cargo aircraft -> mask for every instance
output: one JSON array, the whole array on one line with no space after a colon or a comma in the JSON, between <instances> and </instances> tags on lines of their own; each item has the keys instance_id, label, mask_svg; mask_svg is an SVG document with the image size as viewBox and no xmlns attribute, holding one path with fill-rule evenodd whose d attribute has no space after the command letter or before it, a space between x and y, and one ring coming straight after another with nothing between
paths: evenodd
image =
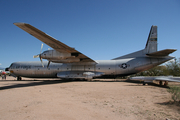
<instances>
[{"instance_id":1,"label":"cargo aircraft","mask_svg":"<svg viewBox=\"0 0 180 120\"><path fill-rule=\"evenodd\" d=\"M12 63L8 69L13 76L17 77L17 80L21 80L21 77L38 78L50 78L73 79L84 79L91 80L94 78L105 77L109 77L114 78L118 76L125 76L137 73L154 67L165 62L174 58L168 55L176 50L174 49L168 49L157 51L157 26L152 26L149 34L145 48L141 50L119 57L109 60L94 60L90 58L73 48L68 46L65 44L57 40L38 29L29 24L25 23L15 23L13 24L35 37L49 46L53 48L53 50L48 50L41 53L33 57L35 58L39 56L40 60L39 62L16 62ZM49 60L43 62L42 59ZM42 52L42 46L41 49Z\"/></svg>"}]
</instances>

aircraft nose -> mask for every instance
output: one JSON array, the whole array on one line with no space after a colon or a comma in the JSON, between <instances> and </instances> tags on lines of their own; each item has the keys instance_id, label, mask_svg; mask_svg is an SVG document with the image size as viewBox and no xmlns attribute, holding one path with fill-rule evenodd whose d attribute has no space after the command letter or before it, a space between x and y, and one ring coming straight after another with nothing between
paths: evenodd
<instances>
[{"instance_id":1,"label":"aircraft nose","mask_svg":"<svg viewBox=\"0 0 180 120\"><path fill-rule=\"evenodd\" d=\"M4 69L6 70L4 71L9 71L9 67Z\"/></svg>"}]
</instances>

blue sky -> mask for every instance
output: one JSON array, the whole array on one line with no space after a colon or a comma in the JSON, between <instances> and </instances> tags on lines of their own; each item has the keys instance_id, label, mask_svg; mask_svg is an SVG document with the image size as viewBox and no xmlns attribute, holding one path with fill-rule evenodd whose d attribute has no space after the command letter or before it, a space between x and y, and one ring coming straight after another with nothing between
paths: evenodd
<instances>
[{"instance_id":1,"label":"blue sky","mask_svg":"<svg viewBox=\"0 0 180 120\"><path fill-rule=\"evenodd\" d=\"M42 42L27 33L14 25L12 24L15 22L23 22L28 23L41 30L60 41L90 57L95 60L106 60L121 56L129 53L143 49L145 46L151 25L158 25L158 50L167 49L167 48L176 49L180 48L180 0L42 0L0 0L0 49L1 53L0 62L0 67L8 67L12 62L21 61L39 61L38 57L34 60L33 55L39 54ZM180 58L180 54L179 50L170 55ZM50 46L44 45L43 51L47 50Z\"/></svg>"}]
</instances>

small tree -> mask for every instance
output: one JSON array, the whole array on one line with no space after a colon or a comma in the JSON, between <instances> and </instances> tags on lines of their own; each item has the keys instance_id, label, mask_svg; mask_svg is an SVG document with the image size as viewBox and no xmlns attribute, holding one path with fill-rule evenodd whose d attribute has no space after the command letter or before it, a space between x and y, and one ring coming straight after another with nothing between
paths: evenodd
<instances>
[{"instance_id":1,"label":"small tree","mask_svg":"<svg viewBox=\"0 0 180 120\"><path fill-rule=\"evenodd\" d=\"M162 66L164 65L160 66L157 66L148 70L141 72L136 74L136 76L163 76L164 74L165 69L166 71L166 66Z\"/></svg>"},{"instance_id":2,"label":"small tree","mask_svg":"<svg viewBox=\"0 0 180 120\"><path fill-rule=\"evenodd\" d=\"M174 60L169 61L166 65L166 74L176 76L180 76L180 65L179 61L175 58Z\"/></svg>"},{"instance_id":3,"label":"small tree","mask_svg":"<svg viewBox=\"0 0 180 120\"><path fill-rule=\"evenodd\" d=\"M161 66L157 66L153 68L148 70L148 75L151 76L160 76L164 75L164 71L166 68L166 66L162 66L164 65Z\"/></svg>"}]
</instances>

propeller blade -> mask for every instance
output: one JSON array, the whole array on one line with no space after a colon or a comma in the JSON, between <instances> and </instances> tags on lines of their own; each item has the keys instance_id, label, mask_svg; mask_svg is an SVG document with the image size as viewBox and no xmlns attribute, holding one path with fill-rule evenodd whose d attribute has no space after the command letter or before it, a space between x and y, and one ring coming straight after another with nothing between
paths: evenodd
<instances>
[{"instance_id":1,"label":"propeller blade","mask_svg":"<svg viewBox=\"0 0 180 120\"><path fill-rule=\"evenodd\" d=\"M42 67L44 67L43 62L41 56L43 46L43 42L41 46L40 54L32 56L34 57L32 58L36 58L39 57L42 65Z\"/></svg>"},{"instance_id":2,"label":"propeller blade","mask_svg":"<svg viewBox=\"0 0 180 120\"><path fill-rule=\"evenodd\" d=\"M49 60L47 67L48 68L50 64L50 62Z\"/></svg>"},{"instance_id":3,"label":"propeller blade","mask_svg":"<svg viewBox=\"0 0 180 120\"><path fill-rule=\"evenodd\" d=\"M41 57L40 59L42 66L43 67L44 67L43 62Z\"/></svg>"},{"instance_id":4,"label":"propeller blade","mask_svg":"<svg viewBox=\"0 0 180 120\"><path fill-rule=\"evenodd\" d=\"M42 42L40 54L42 53L43 44Z\"/></svg>"},{"instance_id":5,"label":"propeller blade","mask_svg":"<svg viewBox=\"0 0 180 120\"><path fill-rule=\"evenodd\" d=\"M34 55L33 58L38 58L40 56L38 55Z\"/></svg>"}]
</instances>

